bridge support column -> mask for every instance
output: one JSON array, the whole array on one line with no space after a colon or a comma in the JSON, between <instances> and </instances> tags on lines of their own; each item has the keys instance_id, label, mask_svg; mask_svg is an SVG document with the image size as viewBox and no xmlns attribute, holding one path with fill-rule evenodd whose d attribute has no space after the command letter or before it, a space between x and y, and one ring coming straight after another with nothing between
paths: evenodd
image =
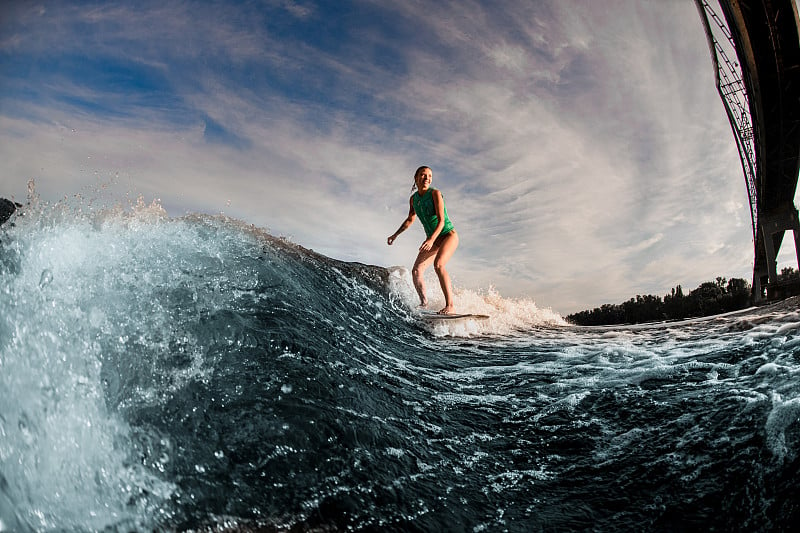
<instances>
[{"instance_id":1,"label":"bridge support column","mask_svg":"<svg viewBox=\"0 0 800 533\"><path fill-rule=\"evenodd\" d=\"M777 259L780 244L786 231L793 232L798 267L800 271L800 221L797 208L791 205L778 212L773 212L770 216L758 219L765 247L767 263L767 272L757 272L753 279L759 286L754 288L755 294L760 295L762 289L760 285L764 277L768 279L767 294L768 299L783 297L787 295L778 286Z\"/></svg>"}]
</instances>

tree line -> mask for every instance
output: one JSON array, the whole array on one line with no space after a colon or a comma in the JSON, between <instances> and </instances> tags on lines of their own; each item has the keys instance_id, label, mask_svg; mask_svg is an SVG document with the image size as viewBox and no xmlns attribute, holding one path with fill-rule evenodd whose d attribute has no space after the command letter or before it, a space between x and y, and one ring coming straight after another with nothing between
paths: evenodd
<instances>
[{"instance_id":1,"label":"tree line","mask_svg":"<svg viewBox=\"0 0 800 533\"><path fill-rule=\"evenodd\" d=\"M714 315L744 309L752 304L752 288L749 282L740 278L727 279L723 277L717 277L715 281L704 282L686 295L680 285L672 289L670 293L663 297L651 295L639 295L620 304L605 304L597 308L568 315L567 320L578 325L602 325L629 324L681 319ZM783 269L778 277L779 281L800 279L800 273L789 266Z\"/></svg>"}]
</instances>

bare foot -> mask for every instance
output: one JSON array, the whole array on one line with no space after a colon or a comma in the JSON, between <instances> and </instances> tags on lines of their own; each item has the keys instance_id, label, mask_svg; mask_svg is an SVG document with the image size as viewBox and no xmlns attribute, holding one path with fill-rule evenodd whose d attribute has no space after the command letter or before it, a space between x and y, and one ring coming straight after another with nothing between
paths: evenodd
<instances>
[{"instance_id":1,"label":"bare foot","mask_svg":"<svg viewBox=\"0 0 800 533\"><path fill-rule=\"evenodd\" d=\"M454 311L453 306L447 306L442 309L438 311L438 314L442 314L445 315L450 314L454 314Z\"/></svg>"}]
</instances>

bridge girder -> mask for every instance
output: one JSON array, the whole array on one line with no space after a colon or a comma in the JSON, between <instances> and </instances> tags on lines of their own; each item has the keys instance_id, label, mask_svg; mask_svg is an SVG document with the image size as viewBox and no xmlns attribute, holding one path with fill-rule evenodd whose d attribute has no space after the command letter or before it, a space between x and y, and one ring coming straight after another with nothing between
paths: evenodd
<instances>
[{"instance_id":1,"label":"bridge girder","mask_svg":"<svg viewBox=\"0 0 800 533\"><path fill-rule=\"evenodd\" d=\"M763 287L774 286L777 281L776 258L786 230L793 231L799 271L800 267L800 222L793 201L800 171L800 26L795 0L718 0L725 18L730 39L734 45L748 102L750 131L742 132L743 121L734 116L727 101L726 107L739 147L748 186L753 220L754 248L753 286L756 299L760 299ZM705 22L715 64L719 68L706 12L711 10L707 0L696 0ZM751 161L746 161L747 144L743 145L743 135L753 151ZM718 73L717 83L722 99L726 99Z\"/></svg>"}]
</instances>

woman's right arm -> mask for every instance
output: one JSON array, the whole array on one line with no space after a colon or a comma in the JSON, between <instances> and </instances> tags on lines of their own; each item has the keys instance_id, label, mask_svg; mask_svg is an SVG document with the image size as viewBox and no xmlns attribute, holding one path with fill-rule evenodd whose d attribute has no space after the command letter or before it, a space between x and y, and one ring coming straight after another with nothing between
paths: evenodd
<instances>
[{"instance_id":1,"label":"woman's right arm","mask_svg":"<svg viewBox=\"0 0 800 533\"><path fill-rule=\"evenodd\" d=\"M412 198L409 198L409 212L407 217L398 229L394 234L388 237L387 242L390 246L392 244L399 234L406 230L413 222L416 216L414 211Z\"/></svg>"}]
</instances>

